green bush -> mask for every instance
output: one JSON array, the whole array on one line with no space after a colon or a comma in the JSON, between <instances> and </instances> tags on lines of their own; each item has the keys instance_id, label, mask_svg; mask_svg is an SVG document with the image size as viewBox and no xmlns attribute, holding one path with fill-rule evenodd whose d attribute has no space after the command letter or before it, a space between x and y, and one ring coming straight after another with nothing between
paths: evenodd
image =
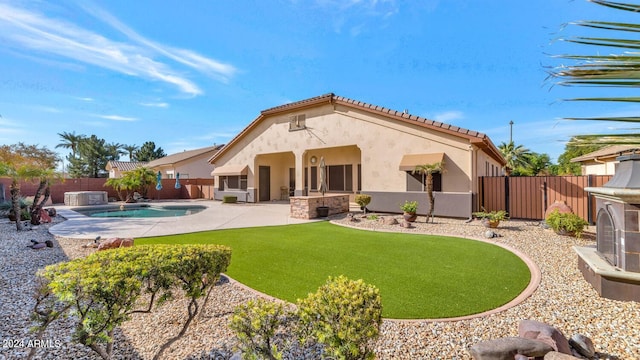
<instances>
[{"instance_id":1,"label":"green bush","mask_svg":"<svg viewBox=\"0 0 640 360\"><path fill-rule=\"evenodd\" d=\"M577 238L581 237L585 227L588 226L588 222L583 219L577 215L572 213L561 213L556 209L548 215L545 221L552 229L558 233L566 233L570 234L573 233Z\"/></svg>"},{"instance_id":2,"label":"green bush","mask_svg":"<svg viewBox=\"0 0 640 360\"><path fill-rule=\"evenodd\" d=\"M283 359L283 352L277 347L275 336L285 321L283 320L286 314L282 304L272 302L261 299L257 299L236 307L229 327L236 332L239 343L238 347L242 354L243 359L250 360L264 359L275 360Z\"/></svg>"},{"instance_id":3,"label":"green bush","mask_svg":"<svg viewBox=\"0 0 640 360\"><path fill-rule=\"evenodd\" d=\"M381 321L382 306L379 291L375 286L367 284L361 279L356 281L350 280L343 275L336 278L330 278L316 293L310 294L305 299L297 301L298 309L297 315L300 326L300 337L302 341L313 340L325 345L326 353L331 357L339 359L374 359L374 353L372 349L374 339L378 338Z\"/></svg>"},{"instance_id":4,"label":"green bush","mask_svg":"<svg viewBox=\"0 0 640 360\"><path fill-rule=\"evenodd\" d=\"M402 211L406 212L407 213L415 214L417 211L418 206L418 202L416 201L405 201L405 203L400 207Z\"/></svg>"},{"instance_id":5,"label":"green bush","mask_svg":"<svg viewBox=\"0 0 640 360\"><path fill-rule=\"evenodd\" d=\"M227 195L223 196L223 203L236 203L237 201L237 196L236 196Z\"/></svg>"},{"instance_id":6,"label":"green bush","mask_svg":"<svg viewBox=\"0 0 640 360\"><path fill-rule=\"evenodd\" d=\"M494 211L488 212L484 211L480 212L475 212L471 214L477 218L483 219L487 219L491 221L499 221L503 220L508 217L508 213L504 210L500 210L498 211Z\"/></svg>"},{"instance_id":7,"label":"green bush","mask_svg":"<svg viewBox=\"0 0 640 360\"><path fill-rule=\"evenodd\" d=\"M172 298L172 291L182 289L189 300L187 310L188 316L181 333L161 346L156 356L160 356L166 348L182 336L203 305L197 300L207 294L217 281L221 272L225 271L230 262L231 250L227 247L215 245L147 245L96 252L88 257L48 266L40 272L41 286L34 311L34 318L41 324L36 329L41 333L56 318L67 313L75 314L74 340L91 348L104 359L110 358L113 350L113 330L127 320L134 313L146 313L156 306ZM143 291L151 294L147 303L143 303L140 296Z\"/></svg>"},{"instance_id":8,"label":"green bush","mask_svg":"<svg viewBox=\"0 0 640 360\"><path fill-rule=\"evenodd\" d=\"M303 354L307 358L352 359L374 359L372 346L379 333L382 309L379 291L376 287L367 284L362 280L353 281L343 276L330 279L314 293L297 302L297 311L287 312L282 305L261 299L249 301L247 304L236 307L230 326L237 336L243 359L266 359L273 360L285 358L298 358Z\"/></svg>"},{"instance_id":9,"label":"green bush","mask_svg":"<svg viewBox=\"0 0 640 360\"><path fill-rule=\"evenodd\" d=\"M365 208L371 201L372 198L371 195L359 194L355 196L355 201L361 208Z\"/></svg>"}]
</instances>

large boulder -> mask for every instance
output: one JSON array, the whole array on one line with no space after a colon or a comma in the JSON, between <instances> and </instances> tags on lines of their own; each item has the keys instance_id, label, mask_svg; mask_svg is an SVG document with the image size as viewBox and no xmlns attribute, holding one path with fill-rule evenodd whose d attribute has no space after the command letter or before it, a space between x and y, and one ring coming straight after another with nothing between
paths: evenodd
<instances>
[{"instance_id":1,"label":"large boulder","mask_svg":"<svg viewBox=\"0 0 640 360\"><path fill-rule=\"evenodd\" d=\"M542 341L550 345L553 349L555 351L571 355L571 350L567 338L556 328L541 322L533 320L522 320L519 325L519 336L524 338Z\"/></svg>"},{"instance_id":2,"label":"large boulder","mask_svg":"<svg viewBox=\"0 0 640 360\"><path fill-rule=\"evenodd\" d=\"M591 339L583 335L579 334L574 334L569 340L569 344L581 355L590 359L595 356L595 347Z\"/></svg>"},{"instance_id":3,"label":"large boulder","mask_svg":"<svg viewBox=\"0 0 640 360\"><path fill-rule=\"evenodd\" d=\"M474 345L470 348L470 353L475 360L513 360L517 354L523 355L527 357L542 357L553 349L549 344L536 340L528 339L520 337L508 337L481 342Z\"/></svg>"},{"instance_id":4,"label":"large boulder","mask_svg":"<svg viewBox=\"0 0 640 360\"><path fill-rule=\"evenodd\" d=\"M134 242L134 238L109 238L109 239L102 241L98 246L98 251L102 250L106 250L115 248L124 247L129 247L133 246Z\"/></svg>"},{"instance_id":5,"label":"large boulder","mask_svg":"<svg viewBox=\"0 0 640 360\"><path fill-rule=\"evenodd\" d=\"M383 224L386 225L394 225L398 224L398 220L393 217L383 217L382 220Z\"/></svg>"}]
</instances>

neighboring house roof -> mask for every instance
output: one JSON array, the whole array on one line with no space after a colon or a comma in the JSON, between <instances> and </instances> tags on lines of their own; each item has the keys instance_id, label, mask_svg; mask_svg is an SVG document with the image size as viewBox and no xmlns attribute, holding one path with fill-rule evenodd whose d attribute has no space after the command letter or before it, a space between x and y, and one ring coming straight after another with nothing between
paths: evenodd
<instances>
[{"instance_id":1,"label":"neighboring house roof","mask_svg":"<svg viewBox=\"0 0 640 360\"><path fill-rule=\"evenodd\" d=\"M211 157L225 145L215 145L213 146L185 151L166 156L161 158L150 161L147 166L151 168L159 166L170 165L190 159L205 154L210 153Z\"/></svg>"},{"instance_id":2,"label":"neighboring house roof","mask_svg":"<svg viewBox=\"0 0 640 360\"><path fill-rule=\"evenodd\" d=\"M430 120L422 117L366 103L336 95L332 93L328 93L323 95L266 109L241 132L235 137L222 149L208 160L212 163L234 145L260 123L265 117L277 114L325 104L338 104L355 108L387 117L397 121L413 124L429 129L468 139L473 144L484 150L488 154L502 165L506 165L506 161L497 147L491 141L488 136L482 133L435 121Z\"/></svg>"},{"instance_id":3,"label":"neighboring house roof","mask_svg":"<svg viewBox=\"0 0 640 360\"><path fill-rule=\"evenodd\" d=\"M117 168L120 172L124 172L133 170L141 166L144 166L148 163L144 162L138 162L116 161L108 161L107 165L106 166L106 170L108 171L112 169Z\"/></svg>"},{"instance_id":4,"label":"neighboring house roof","mask_svg":"<svg viewBox=\"0 0 640 360\"><path fill-rule=\"evenodd\" d=\"M632 152L640 151L640 144L638 145L615 145L609 146L581 156L573 158L569 161L574 162L583 162L607 159L611 161L615 160L616 157L625 154L634 153Z\"/></svg>"}]
</instances>

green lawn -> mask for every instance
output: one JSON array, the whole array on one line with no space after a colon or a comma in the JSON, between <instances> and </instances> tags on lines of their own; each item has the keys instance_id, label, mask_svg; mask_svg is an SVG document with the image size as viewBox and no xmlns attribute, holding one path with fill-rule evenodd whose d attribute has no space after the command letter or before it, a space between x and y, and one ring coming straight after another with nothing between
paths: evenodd
<instances>
[{"instance_id":1,"label":"green lawn","mask_svg":"<svg viewBox=\"0 0 640 360\"><path fill-rule=\"evenodd\" d=\"M313 292L331 276L345 275L352 279L362 279L380 288L383 305L383 317L408 319L453 317L482 312L507 303L525 289L530 279L530 273L525 263L512 253L500 247L482 242L452 237L373 232L342 227L325 222L296 225L222 230L149 238L136 239L136 244L171 243L177 244L208 243L229 245L233 250L231 264L226 274L256 290L293 302Z\"/></svg>"}]
</instances>

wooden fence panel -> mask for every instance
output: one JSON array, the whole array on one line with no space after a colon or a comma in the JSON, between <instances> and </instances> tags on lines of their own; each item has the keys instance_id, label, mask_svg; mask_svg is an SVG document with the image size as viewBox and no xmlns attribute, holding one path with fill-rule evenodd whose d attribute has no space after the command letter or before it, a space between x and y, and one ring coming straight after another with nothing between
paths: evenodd
<instances>
[{"instance_id":1,"label":"wooden fence panel","mask_svg":"<svg viewBox=\"0 0 640 360\"><path fill-rule=\"evenodd\" d=\"M510 217L521 219L537 219L541 217L544 210L544 181L543 177L512 177L507 180L509 183L509 207L504 209L509 212Z\"/></svg>"},{"instance_id":2,"label":"wooden fence panel","mask_svg":"<svg viewBox=\"0 0 640 360\"><path fill-rule=\"evenodd\" d=\"M478 197L479 207L488 211L497 210L507 210L511 218L521 219L543 220L545 209L556 201L564 201L573 209L574 213L591 222L595 220L595 198L584 191L584 187L599 187L608 182L612 176L608 175L592 175L588 176L550 176L528 177L481 177L479 181L480 187L480 192Z\"/></svg>"},{"instance_id":3,"label":"wooden fence panel","mask_svg":"<svg viewBox=\"0 0 640 360\"><path fill-rule=\"evenodd\" d=\"M481 177L480 183L481 191L479 202L480 202L480 209L483 209L487 211L494 211L504 209L505 200L506 202L504 187L505 189L505 177Z\"/></svg>"}]
</instances>

